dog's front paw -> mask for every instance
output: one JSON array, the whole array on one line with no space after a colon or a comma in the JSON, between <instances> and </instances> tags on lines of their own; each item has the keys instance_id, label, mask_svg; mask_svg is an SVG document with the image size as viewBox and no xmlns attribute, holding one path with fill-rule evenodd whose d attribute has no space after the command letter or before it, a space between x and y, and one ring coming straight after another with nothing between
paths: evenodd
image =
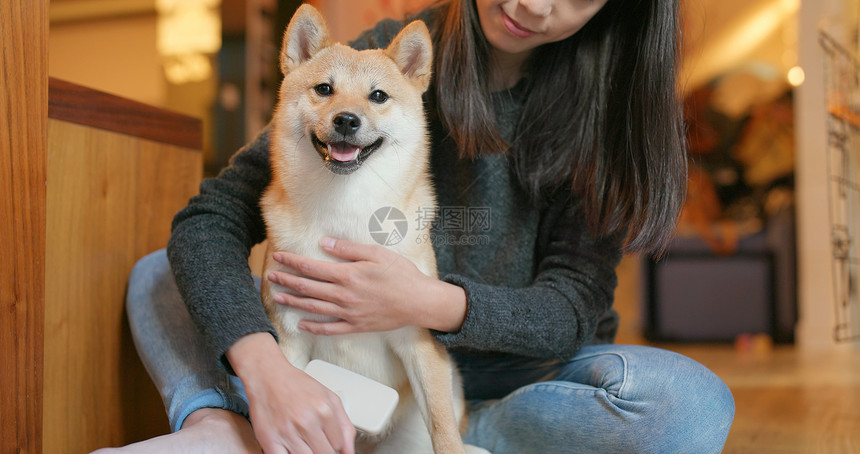
<instances>
[{"instance_id":1,"label":"dog's front paw","mask_svg":"<svg viewBox=\"0 0 860 454\"><path fill-rule=\"evenodd\" d=\"M465 446L464 444L465 452L467 454L491 454L490 452L482 448L471 445L466 444Z\"/></svg>"}]
</instances>

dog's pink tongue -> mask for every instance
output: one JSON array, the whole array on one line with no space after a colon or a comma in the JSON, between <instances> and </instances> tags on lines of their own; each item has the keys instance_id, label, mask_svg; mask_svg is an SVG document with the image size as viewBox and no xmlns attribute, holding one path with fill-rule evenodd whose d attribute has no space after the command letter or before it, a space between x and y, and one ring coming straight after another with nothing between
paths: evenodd
<instances>
[{"instance_id":1,"label":"dog's pink tongue","mask_svg":"<svg viewBox=\"0 0 860 454\"><path fill-rule=\"evenodd\" d=\"M342 162L348 162L354 160L357 156L360 148L344 143L338 143L334 144L328 144L329 154L333 159Z\"/></svg>"}]
</instances>

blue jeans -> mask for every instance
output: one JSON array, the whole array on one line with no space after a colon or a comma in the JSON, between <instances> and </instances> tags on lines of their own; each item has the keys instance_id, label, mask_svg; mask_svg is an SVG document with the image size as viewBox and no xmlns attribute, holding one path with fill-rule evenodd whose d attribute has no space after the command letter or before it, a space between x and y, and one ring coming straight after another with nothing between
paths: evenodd
<instances>
[{"instance_id":1,"label":"blue jeans","mask_svg":"<svg viewBox=\"0 0 860 454\"><path fill-rule=\"evenodd\" d=\"M734 414L734 401L728 388L717 376L697 362L669 351L641 346L600 345L585 347L569 361L512 370L462 370L466 389L516 389L500 399L469 401L469 426L464 440L497 454L598 453L719 453L724 445ZM227 409L248 417L247 398L240 380L224 371L216 362L215 357L192 323L175 285L164 250L158 251L142 259L134 268L129 283L127 310L137 350L162 396L172 430L178 430L187 416L197 409L209 407Z\"/></svg>"}]
</instances>

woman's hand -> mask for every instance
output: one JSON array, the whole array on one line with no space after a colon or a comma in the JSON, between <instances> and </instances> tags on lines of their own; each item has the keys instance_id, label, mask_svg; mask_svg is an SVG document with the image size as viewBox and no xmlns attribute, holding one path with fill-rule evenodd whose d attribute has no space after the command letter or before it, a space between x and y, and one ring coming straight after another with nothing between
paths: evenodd
<instances>
[{"instance_id":1,"label":"woman's hand","mask_svg":"<svg viewBox=\"0 0 860 454\"><path fill-rule=\"evenodd\" d=\"M249 402L252 425L259 444L267 454L274 453L305 454L339 452L343 454L354 454L355 429L349 420L338 396L311 377L293 366L287 361L274 339L269 333L253 333L240 338L227 352L228 359L245 386Z\"/></svg>"},{"instance_id":2,"label":"woman's hand","mask_svg":"<svg viewBox=\"0 0 860 454\"><path fill-rule=\"evenodd\" d=\"M365 245L343 240L324 238L321 245L326 252L347 262L331 262L311 259L287 252L276 252L273 257L280 263L297 271L300 275L272 271L266 278L291 290L297 294L279 293L275 299L279 303L317 314L333 317L338 319L329 323L304 320L299 324L300 329L322 335L386 331L408 326L418 326L446 332L458 331L465 317L466 297L463 289L423 274L409 259L379 245Z\"/></svg>"}]
</instances>

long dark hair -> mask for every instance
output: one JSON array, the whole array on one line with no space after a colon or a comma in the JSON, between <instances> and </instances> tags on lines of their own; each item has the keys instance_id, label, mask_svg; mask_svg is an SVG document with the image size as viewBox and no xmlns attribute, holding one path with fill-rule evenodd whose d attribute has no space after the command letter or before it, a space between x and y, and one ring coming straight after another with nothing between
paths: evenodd
<instances>
[{"instance_id":1,"label":"long dark hair","mask_svg":"<svg viewBox=\"0 0 860 454\"><path fill-rule=\"evenodd\" d=\"M595 235L626 235L626 250L662 250L671 237L686 190L686 160L681 109L676 83L679 54L679 13L677 0L610 0L583 28L566 40L538 47L527 62L526 88L516 134L509 145L498 134L487 81L490 56L473 0L452 0L438 4L440 17L430 25L436 44L434 108L464 158L487 153L511 152L519 181L536 202L544 199L547 194L566 185L584 200L586 219Z\"/></svg>"}]
</instances>

